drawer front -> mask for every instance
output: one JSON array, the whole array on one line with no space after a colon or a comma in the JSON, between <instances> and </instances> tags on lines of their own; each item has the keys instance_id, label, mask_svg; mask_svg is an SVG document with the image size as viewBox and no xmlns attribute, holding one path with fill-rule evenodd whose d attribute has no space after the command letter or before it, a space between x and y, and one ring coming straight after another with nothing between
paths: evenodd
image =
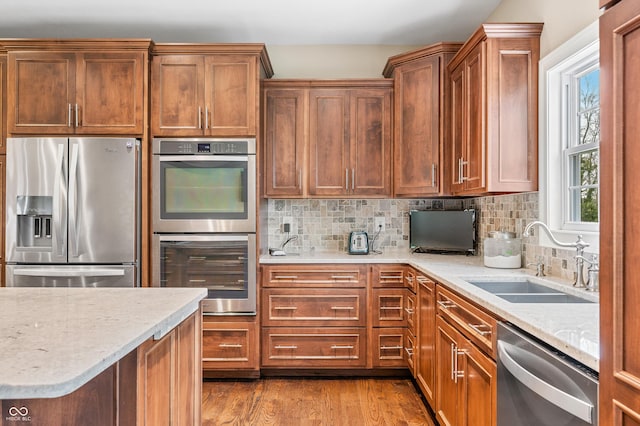
<instances>
[{"instance_id":1,"label":"drawer front","mask_svg":"<svg viewBox=\"0 0 640 426\"><path fill-rule=\"evenodd\" d=\"M416 326L417 312L416 295L411 292L407 292L407 296L405 300L405 306L404 310L406 315L406 325L408 330L412 335L416 336Z\"/></svg>"},{"instance_id":2,"label":"drawer front","mask_svg":"<svg viewBox=\"0 0 640 426\"><path fill-rule=\"evenodd\" d=\"M256 325L255 323L229 322L219 323L203 322L202 339L202 360L204 369L258 368L258 359Z\"/></svg>"},{"instance_id":3,"label":"drawer front","mask_svg":"<svg viewBox=\"0 0 640 426\"><path fill-rule=\"evenodd\" d=\"M366 367L366 330L362 328L336 328L320 330L316 328L277 328L265 327L263 331L262 365L266 367L307 368L328 367L326 368L361 367Z\"/></svg>"},{"instance_id":4,"label":"drawer front","mask_svg":"<svg viewBox=\"0 0 640 426\"><path fill-rule=\"evenodd\" d=\"M495 356L497 329L497 322L495 318L451 291L438 284L436 287L437 313L444 318L457 328L460 332L470 339L484 351L495 360Z\"/></svg>"},{"instance_id":5,"label":"drawer front","mask_svg":"<svg viewBox=\"0 0 640 426\"><path fill-rule=\"evenodd\" d=\"M382 289L378 288L373 290L372 295L372 323L374 327L388 327L392 326L399 327L406 326L406 313L405 309L406 289L402 288Z\"/></svg>"},{"instance_id":6,"label":"drawer front","mask_svg":"<svg viewBox=\"0 0 640 426\"><path fill-rule=\"evenodd\" d=\"M405 328L391 327L389 328L376 328L372 329L370 350L372 355L372 363L373 367L406 367L404 343L404 338Z\"/></svg>"},{"instance_id":7,"label":"drawer front","mask_svg":"<svg viewBox=\"0 0 640 426\"><path fill-rule=\"evenodd\" d=\"M417 291L417 287L416 272L413 268L407 267L405 271L404 277L405 287L415 294Z\"/></svg>"},{"instance_id":8,"label":"drawer front","mask_svg":"<svg viewBox=\"0 0 640 426\"><path fill-rule=\"evenodd\" d=\"M404 287L404 275L405 267L389 265L372 265L372 288L389 288Z\"/></svg>"},{"instance_id":9,"label":"drawer front","mask_svg":"<svg viewBox=\"0 0 640 426\"><path fill-rule=\"evenodd\" d=\"M280 265L276 266L269 265L263 266L262 287L294 287L298 288L337 287L366 287L367 279L367 270L365 265L338 265L328 264L326 265L306 265L284 266Z\"/></svg>"},{"instance_id":10,"label":"drawer front","mask_svg":"<svg viewBox=\"0 0 640 426\"><path fill-rule=\"evenodd\" d=\"M416 361L417 354L416 350L417 348L415 335L408 331L410 330L405 330L404 353L406 364L409 368L413 376L415 377Z\"/></svg>"},{"instance_id":11,"label":"drawer front","mask_svg":"<svg viewBox=\"0 0 640 426\"><path fill-rule=\"evenodd\" d=\"M268 288L263 291L263 302L262 306L263 318L263 325L270 326L310 326L314 325L321 326L366 326L366 289L278 289Z\"/></svg>"}]
</instances>

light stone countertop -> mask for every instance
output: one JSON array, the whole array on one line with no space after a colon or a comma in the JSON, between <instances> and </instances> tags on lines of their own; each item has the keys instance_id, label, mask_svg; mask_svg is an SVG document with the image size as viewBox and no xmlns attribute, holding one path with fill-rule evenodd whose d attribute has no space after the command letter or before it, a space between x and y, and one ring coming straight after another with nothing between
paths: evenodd
<instances>
[{"instance_id":1,"label":"light stone countertop","mask_svg":"<svg viewBox=\"0 0 640 426\"><path fill-rule=\"evenodd\" d=\"M367 255L349 255L345 253L304 253L300 255L274 256L265 255L260 258L260 264L331 263L402 263L411 265L438 282L443 284L494 313L497 317L509 322L592 369L599 372L599 303L566 304L562 303L512 303L468 283L465 279L507 279L515 277L521 278L526 277L532 280L593 301L598 301L598 295L581 289L576 289L569 282L551 277L536 277L531 269L501 269L485 267L481 256L422 254L399 251Z\"/></svg>"},{"instance_id":2,"label":"light stone countertop","mask_svg":"<svg viewBox=\"0 0 640 426\"><path fill-rule=\"evenodd\" d=\"M0 289L0 399L39 398L51 398L66 395L81 387L151 337L160 338L197 310L200 302L206 295L206 289L176 288L4 288Z\"/></svg>"}]
</instances>

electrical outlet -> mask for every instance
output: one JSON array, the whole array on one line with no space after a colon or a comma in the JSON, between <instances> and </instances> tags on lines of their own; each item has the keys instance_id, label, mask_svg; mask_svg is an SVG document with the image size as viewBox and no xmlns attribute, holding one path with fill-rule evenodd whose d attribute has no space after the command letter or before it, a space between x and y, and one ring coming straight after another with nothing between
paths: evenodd
<instances>
[{"instance_id":1,"label":"electrical outlet","mask_svg":"<svg viewBox=\"0 0 640 426\"><path fill-rule=\"evenodd\" d=\"M290 232L293 226L293 218L291 217L283 217L282 222L282 232L286 233Z\"/></svg>"},{"instance_id":2,"label":"electrical outlet","mask_svg":"<svg viewBox=\"0 0 640 426\"><path fill-rule=\"evenodd\" d=\"M375 232L378 232L379 229L382 232L386 231L385 230L385 217L376 217L374 218L375 224Z\"/></svg>"}]
</instances>

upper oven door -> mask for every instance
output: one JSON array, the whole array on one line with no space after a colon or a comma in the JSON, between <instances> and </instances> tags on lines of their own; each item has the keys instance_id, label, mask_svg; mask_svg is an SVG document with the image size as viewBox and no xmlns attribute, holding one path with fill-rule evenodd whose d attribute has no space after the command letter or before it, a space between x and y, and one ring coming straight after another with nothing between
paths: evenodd
<instances>
[{"instance_id":1,"label":"upper oven door","mask_svg":"<svg viewBox=\"0 0 640 426\"><path fill-rule=\"evenodd\" d=\"M153 159L153 232L256 232L256 164L255 155L155 155Z\"/></svg>"}]
</instances>

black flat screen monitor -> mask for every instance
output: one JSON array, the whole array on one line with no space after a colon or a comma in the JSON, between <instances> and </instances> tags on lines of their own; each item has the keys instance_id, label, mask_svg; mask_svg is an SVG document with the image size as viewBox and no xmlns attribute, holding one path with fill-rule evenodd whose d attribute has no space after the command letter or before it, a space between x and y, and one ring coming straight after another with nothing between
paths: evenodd
<instances>
[{"instance_id":1,"label":"black flat screen monitor","mask_svg":"<svg viewBox=\"0 0 640 426\"><path fill-rule=\"evenodd\" d=\"M465 210L413 210L409 211L410 219L410 246L413 251L420 252L434 252L438 253L451 252L462 252L470 254L475 253L475 209Z\"/></svg>"}]
</instances>

